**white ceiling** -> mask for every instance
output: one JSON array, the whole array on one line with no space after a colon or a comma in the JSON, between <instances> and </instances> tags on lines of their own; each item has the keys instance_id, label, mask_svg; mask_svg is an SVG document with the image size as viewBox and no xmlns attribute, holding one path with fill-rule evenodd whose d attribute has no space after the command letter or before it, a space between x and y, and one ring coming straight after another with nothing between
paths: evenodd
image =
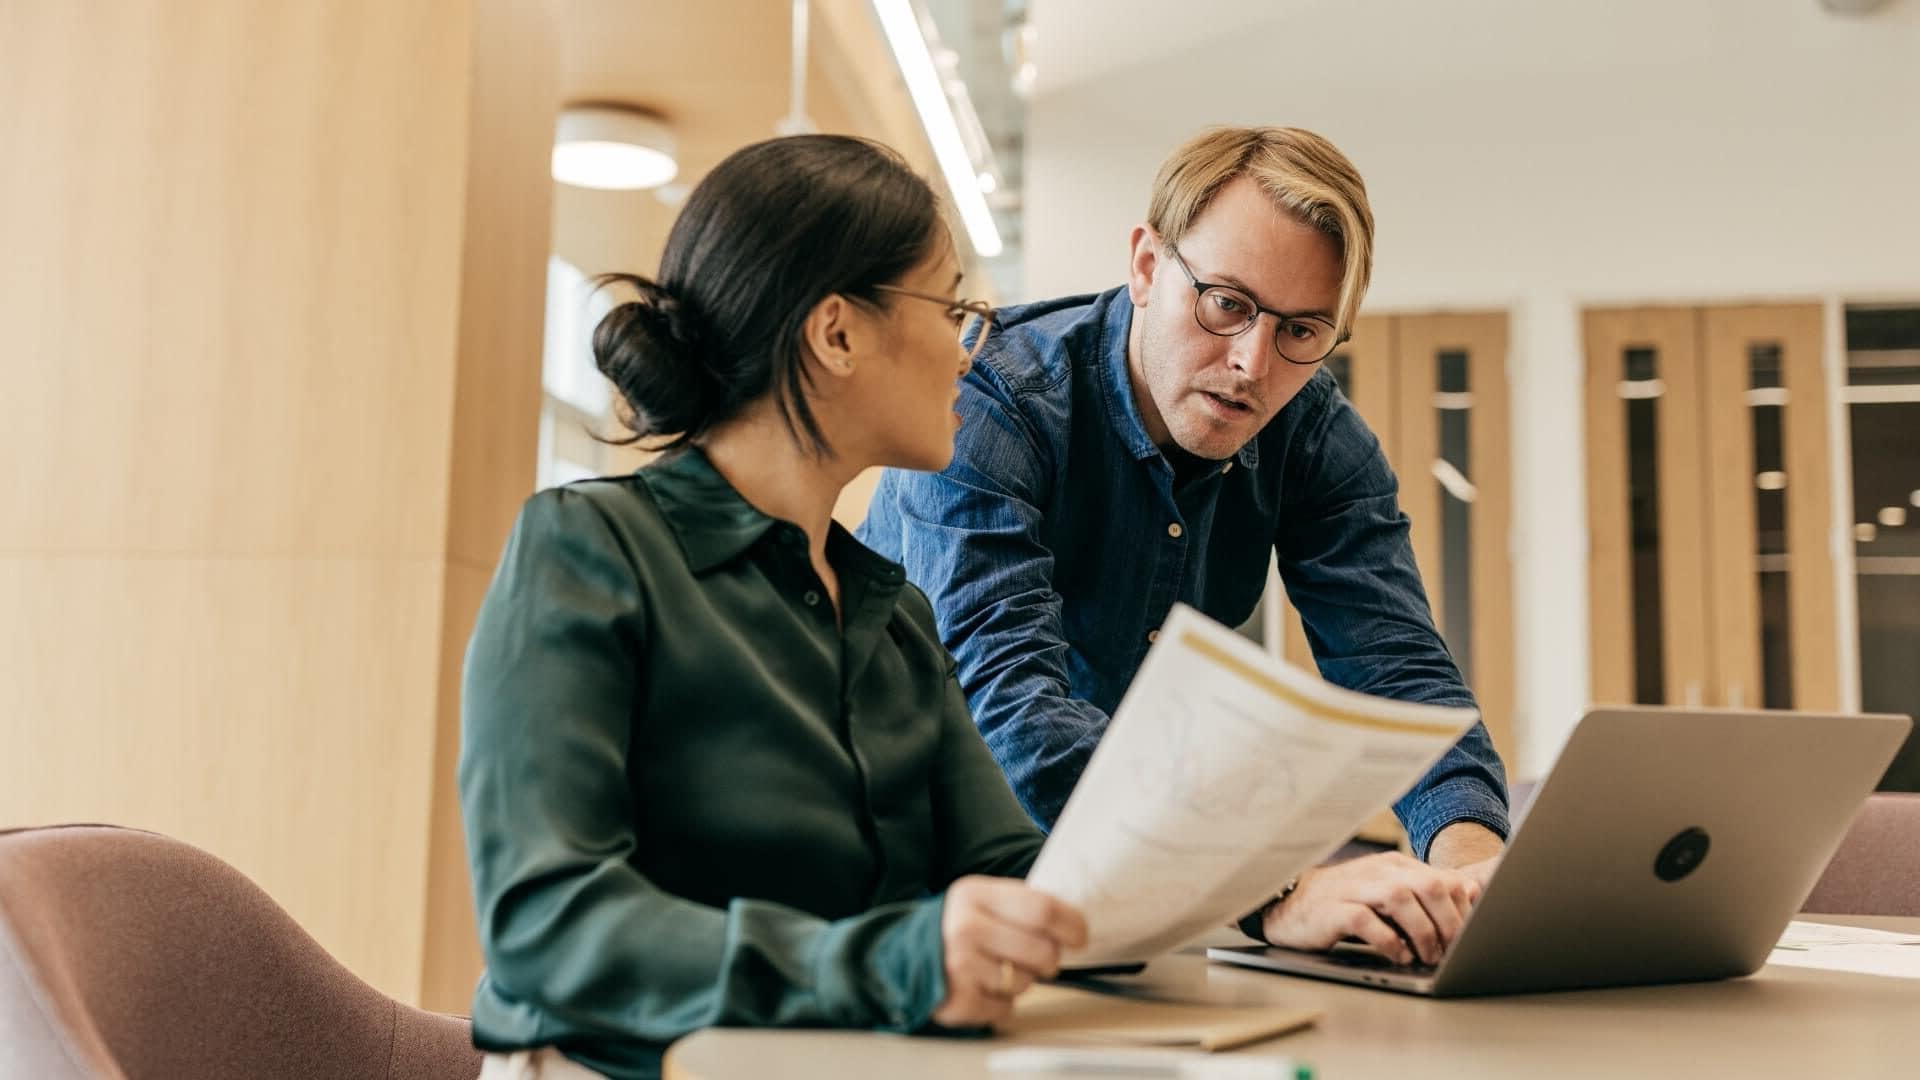
<instances>
[{"instance_id":1,"label":"white ceiling","mask_svg":"<svg viewBox=\"0 0 1920 1080\"><path fill-rule=\"evenodd\" d=\"M1253 31L1273 32L1273 25L1319 8L1337 4L1341 0L1032 0L1031 16L1035 35L1032 58L1037 68L1036 93L1043 94L1219 38L1242 38ZM1279 49L1281 38L1276 34L1276 62L1283 54Z\"/></svg>"}]
</instances>

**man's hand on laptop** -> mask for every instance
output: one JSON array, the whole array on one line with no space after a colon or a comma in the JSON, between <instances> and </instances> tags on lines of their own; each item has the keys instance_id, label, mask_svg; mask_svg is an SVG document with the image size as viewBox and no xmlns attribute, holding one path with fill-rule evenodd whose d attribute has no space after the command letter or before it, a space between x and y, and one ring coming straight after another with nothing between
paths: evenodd
<instances>
[{"instance_id":1,"label":"man's hand on laptop","mask_svg":"<svg viewBox=\"0 0 1920 1080\"><path fill-rule=\"evenodd\" d=\"M1357 938L1401 965L1437 964L1460 930L1481 889L1481 881L1469 872L1428 865L1401 853L1389 852L1317 868L1304 875L1286 899L1267 908L1262 923L1265 938L1274 945L1323 951L1349 938Z\"/></svg>"}]
</instances>

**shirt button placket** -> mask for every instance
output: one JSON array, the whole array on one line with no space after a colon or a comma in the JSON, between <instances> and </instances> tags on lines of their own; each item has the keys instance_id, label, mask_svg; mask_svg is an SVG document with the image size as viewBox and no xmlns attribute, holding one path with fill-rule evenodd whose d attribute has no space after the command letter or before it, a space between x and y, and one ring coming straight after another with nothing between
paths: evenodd
<instances>
[{"instance_id":1,"label":"shirt button placket","mask_svg":"<svg viewBox=\"0 0 1920 1080\"><path fill-rule=\"evenodd\" d=\"M1166 530L1168 536L1172 539L1177 541L1182 540L1185 534L1184 526L1178 521L1168 523ZM1160 632L1157 628L1146 632L1146 642L1150 646L1157 642L1160 636Z\"/></svg>"}]
</instances>

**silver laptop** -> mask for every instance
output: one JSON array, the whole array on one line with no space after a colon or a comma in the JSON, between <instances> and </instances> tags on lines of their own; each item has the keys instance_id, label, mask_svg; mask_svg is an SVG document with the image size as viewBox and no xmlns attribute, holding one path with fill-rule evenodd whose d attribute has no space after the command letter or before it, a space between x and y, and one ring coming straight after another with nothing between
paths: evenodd
<instances>
[{"instance_id":1,"label":"silver laptop","mask_svg":"<svg viewBox=\"0 0 1920 1080\"><path fill-rule=\"evenodd\" d=\"M1913 725L1906 716L1605 707L1581 719L1461 932L1436 968L1397 967L1372 950L1345 945L1325 954L1259 946L1207 950L1212 960L1433 996L1457 996L1717 979L1750 974L1762 965Z\"/></svg>"}]
</instances>

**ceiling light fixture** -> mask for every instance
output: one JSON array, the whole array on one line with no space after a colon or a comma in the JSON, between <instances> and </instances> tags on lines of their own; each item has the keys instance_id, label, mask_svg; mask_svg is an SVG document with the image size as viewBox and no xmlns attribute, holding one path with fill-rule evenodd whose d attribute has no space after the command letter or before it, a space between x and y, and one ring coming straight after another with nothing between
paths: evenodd
<instances>
[{"instance_id":1,"label":"ceiling light fixture","mask_svg":"<svg viewBox=\"0 0 1920 1080\"><path fill-rule=\"evenodd\" d=\"M962 138L959 125L911 0L873 0L875 9L975 253L986 259L1001 254L1004 245L979 183L978 176Z\"/></svg>"},{"instance_id":2,"label":"ceiling light fixture","mask_svg":"<svg viewBox=\"0 0 1920 1080\"><path fill-rule=\"evenodd\" d=\"M676 145L671 131L658 116L643 110L618 105L583 105L565 108L558 118L551 165L553 179L573 186L611 190L635 190L658 187L671 181L677 174Z\"/></svg>"}]
</instances>

